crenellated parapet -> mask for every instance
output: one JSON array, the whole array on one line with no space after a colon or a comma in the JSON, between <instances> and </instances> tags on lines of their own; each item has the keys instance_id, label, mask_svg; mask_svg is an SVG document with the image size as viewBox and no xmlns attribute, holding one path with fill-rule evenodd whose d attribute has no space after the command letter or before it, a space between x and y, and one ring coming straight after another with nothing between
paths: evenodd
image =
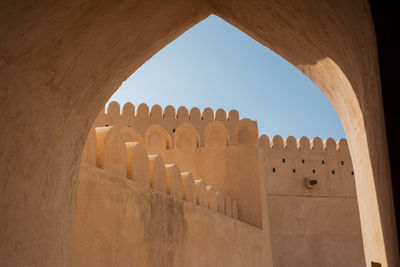
<instances>
[{"instance_id":1,"label":"crenellated parapet","mask_svg":"<svg viewBox=\"0 0 400 267\"><path fill-rule=\"evenodd\" d=\"M182 172L190 172L195 177L201 177L204 183L218 189L220 196L230 196L236 201L233 206L228 198L224 205L229 205L227 211L238 216L241 220L254 226L261 227L261 196L259 191L258 158L258 128L256 122L248 119L239 120L239 114L235 111L231 111L227 117L225 112L221 109L214 113L209 107L202 112L193 107L190 111L181 106L177 111L169 105L163 111L160 106L156 105L149 109L147 105L141 104L136 111L134 105L130 103L125 104L120 115L119 103L111 102L106 113L101 111L92 128L107 128L112 126L119 127L124 142L141 142L149 155L161 155L165 164L177 164ZM213 203L213 190L205 186L207 199ZM213 209L214 205L197 203ZM231 206L239 207L239 211L233 212ZM218 195L215 202L218 203Z\"/></svg>"},{"instance_id":2,"label":"crenellated parapet","mask_svg":"<svg viewBox=\"0 0 400 267\"><path fill-rule=\"evenodd\" d=\"M98 127L92 128L86 142L82 157L82 162L102 169L108 172L113 176L128 179L162 193L167 194L176 200L183 200L213 210L238 220L238 207L236 201L223 194L224 201L224 205L217 206L217 196L223 195L213 186L207 186L203 180L198 178L190 172L182 171L177 164L166 163L161 155L150 153L146 150L146 142L133 130L128 127L107 126L109 127ZM161 136L156 143L168 145L169 139L162 139L166 136ZM153 128L151 133L164 134L159 128ZM187 139L181 141L184 146L188 145ZM187 132L183 125L182 132L187 134ZM150 142L150 149L155 144ZM192 140L189 135L188 140Z\"/></svg>"},{"instance_id":3,"label":"crenellated parapet","mask_svg":"<svg viewBox=\"0 0 400 267\"><path fill-rule=\"evenodd\" d=\"M95 127L101 127L109 125L124 127L128 126L133 128L143 137L148 128L155 124L163 127L171 137L180 124L185 123L191 124L200 136L200 145L204 145L204 136L207 125L213 122L220 122L226 129L229 137L228 140L230 144L234 144L234 130L236 125L239 121L239 114L236 110L232 110L227 113L221 108L214 112L211 108L206 108L202 111L195 107L189 110L185 107L180 107L176 110L173 106L168 106L163 109L159 105L155 105L150 108L145 104L140 104L136 110L134 104L130 103L126 103L121 109L120 105L116 102L111 102L108 107L106 113L104 109L98 116L94 124Z\"/></svg>"},{"instance_id":4,"label":"crenellated parapet","mask_svg":"<svg viewBox=\"0 0 400 267\"><path fill-rule=\"evenodd\" d=\"M329 138L324 141L317 137L310 141L306 136L296 140L292 135L284 140L278 134L271 141L267 135L262 135L259 139L259 145L264 157L264 163L267 180L268 194L275 194L312 195L356 197L354 174L353 168L347 141L343 139L336 141L331 138Z\"/></svg>"}]
</instances>

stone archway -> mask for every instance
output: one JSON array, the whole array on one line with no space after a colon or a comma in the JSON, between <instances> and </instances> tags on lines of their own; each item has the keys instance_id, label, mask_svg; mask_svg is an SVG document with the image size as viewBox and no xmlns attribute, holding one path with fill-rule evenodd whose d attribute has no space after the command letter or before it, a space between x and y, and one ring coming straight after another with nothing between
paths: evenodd
<instances>
[{"instance_id":1,"label":"stone archway","mask_svg":"<svg viewBox=\"0 0 400 267\"><path fill-rule=\"evenodd\" d=\"M154 54L189 28L214 13L279 54L297 67L319 86L333 104L341 119L348 137L356 174L357 186L367 262L375 261L390 266L397 266L399 262L383 113L374 27L367 1L290 1L280 2L272 0L259 1L193 0L161 1L106 1L94 3L79 0L71 3L60 1L49 3L32 4L3 1L0 9L2 42L0 46L1 112L0 150L1 204L0 226L2 231L0 242L0 259L5 259L6 266L36 265L45 266L68 266L70 260L74 205L80 156L90 125L107 100L122 82Z\"/></svg>"}]
</instances>

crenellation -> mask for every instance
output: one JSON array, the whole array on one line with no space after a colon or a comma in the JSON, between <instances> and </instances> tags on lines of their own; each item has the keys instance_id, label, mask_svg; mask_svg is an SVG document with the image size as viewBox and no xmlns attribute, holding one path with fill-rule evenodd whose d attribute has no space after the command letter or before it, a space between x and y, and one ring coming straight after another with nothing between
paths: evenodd
<instances>
[{"instance_id":1,"label":"crenellation","mask_svg":"<svg viewBox=\"0 0 400 267\"><path fill-rule=\"evenodd\" d=\"M123 138L124 142L143 142L143 137L133 129L130 127L121 127L120 130L120 132Z\"/></svg>"},{"instance_id":2,"label":"crenellation","mask_svg":"<svg viewBox=\"0 0 400 267\"><path fill-rule=\"evenodd\" d=\"M220 213L225 215L226 213L226 209L225 211L226 205L226 197L222 194L218 192L216 193L217 207L217 211Z\"/></svg>"},{"instance_id":3,"label":"crenellation","mask_svg":"<svg viewBox=\"0 0 400 267\"><path fill-rule=\"evenodd\" d=\"M127 177L127 166L126 159L125 144L123 140L118 127L110 126L112 127L99 127L95 129L96 133L96 166L105 170L111 173L115 176L120 177Z\"/></svg>"},{"instance_id":4,"label":"crenellation","mask_svg":"<svg viewBox=\"0 0 400 267\"><path fill-rule=\"evenodd\" d=\"M197 123L200 122L201 118L201 113L199 109L195 107L191 108L189 116L190 121L195 122L193 123Z\"/></svg>"},{"instance_id":5,"label":"crenellation","mask_svg":"<svg viewBox=\"0 0 400 267\"><path fill-rule=\"evenodd\" d=\"M148 120L150 116L149 108L147 104L143 103L141 103L138 107L136 113L136 118L142 120Z\"/></svg>"},{"instance_id":6,"label":"crenellation","mask_svg":"<svg viewBox=\"0 0 400 267\"><path fill-rule=\"evenodd\" d=\"M258 145L258 139L259 139L257 122L249 119L243 119L239 121L238 121L234 128L235 145L242 145L247 146Z\"/></svg>"},{"instance_id":7,"label":"crenellation","mask_svg":"<svg viewBox=\"0 0 400 267\"><path fill-rule=\"evenodd\" d=\"M296 138L291 135L285 139L278 135L270 139L266 134L259 137L257 122L249 119L239 119L238 113L232 109L227 117L225 111L218 109L215 113L208 107L201 112L197 107L189 110L180 106L176 112L173 106L167 106L163 111L160 105L153 105L150 112L148 105L140 104L135 113L135 106L129 103L125 104L121 115L118 103L111 103L107 112L100 114L88 136L82 156L82 162L102 169L113 176L129 180L129 186L140 191L145 186L163 202L168 199L167 203L183 207L200 206L201 221L208 216L223 216L241 221L264 232L265 220L271 220L267 224L282 215L279 211L287 208L284 203L291 203L295 197L299 203L306 200L309 205L317 207L321 201L340 203L356 201L354 174L347 142L344 138L336 142L331 137L324 141L317 137L310 141L307 137ZM260 203L267 199L268 210ZM299 209L289 212L301 216ZM285 226L283 233L294 230ZM321 211L315 210L314 214L318 215ZM275 230L271 236L276 235Z\"/></svg>"},{"instance_id":8,"label":"crenellation","mask_svg":"<svg viewBox=\"0 0 400 267\"><path fill-rule=\"evenodd\" d=\"M208 203L206 187L205 183L200 179L198 179L193 182L195 182L196 200L197 205L199 205L203 207L208 207Z\"/></svg>"},{"instance_id":9,"label":"crenellation","mask_svg":"<svg viewBox=\"0 0 400 267\"><path fill-rule=\"evenodd\" d=\"M253 190L244 188L248 185L235 186L229 185L234 181L239 184L243 182L235 176L241 171L238 155L246 153L248 158L260 148L265 173L268 177L268 194L332 195L354 196L354 177L346 140L335 141L331 138L324 141L317 137L310 141L306 136L296 140L292 135L285 139L278 135L271 139L265 135L258 137L257 122L247 119L239 119L238 114L235 110L229 111L228 119L223 109L218 109L215 113L208 107L200 114L200 109L194 108L189 111L184 107L179 107L177 111L171 106L167 106L163 111L159 105L154 105L149 113L149 107L144 104L139 105L136 115L132 113L135 107L126 103L124 107L124 116L118 114L119 105L114 102L100 125L115 123L125 143L140 142L148 154L149 176L148 184L155 190L168 194L175 198L195 202L201 206L213 209L213 195L215 190L215 209L228 216L234 217L234 206L229 196L234 196L236 205L245 207L240 215L246 222L258 226L259 222L248 216L255 216L245 209L253 205L246 201ZM318 179L318 184L311 189L304 186L305 178ZM234 173L221 168L229 157L233 157L228 165L238 169ZM218 164L207 161L207 155L212 155ZM132 171L128 169L127 177L134 180ZM203 165L198 165L196 158L203 159ZM121 127L130 118L129 127ZM227 177L234 180L228 182ZM216 186L220 191L216 192ZM180 188L177 192L174 188Z\"/></svg>"},{"instance_id":10,"label":"crenellation","mask_svg":"<svg viewBox=\"0 0 400 267\"><path fill-rule=\"evenodd\" d=\"M188 172L184 172L180 175L182 175L183 191L183 199L190 202L194 204L196 204L196 192L195 185L192 173Z\"/></svg>"},{"instance_id":11,"label":"crenellation","mask_svg":"<svg viewBox=\"0 0 400 267\"><path fill-rule=\"evenodd\" d=\"M148 156L149 160L149 165L150 183L150 187L162 193L167 193L167 180L166 176L167 176L165 167L164 162L164 161L160 155L150 155Z\"/></svg>"},{"instance_id":12,"label":"crenellation","mask_svg":"<svg viewBox=\"0 0 400 267\"><path fill-rule=\"evenodd\" d=\"M174 120L176 118L176 114L175 109L173 106L169 105L165 107L163 114L163 118L167 120Z\"/></svg>"},{"instance_id":13,"label":"crenellation","mask_svg":"<svg viewBox=\"0 0 400 267\"><path fill-rule=\"evenodd\" d=\"M189 112L186 107L180 106L178 109L176 116L176 119L180 122L185 122L189 120Z\"/></svg>"},{"instance_id":14,"label":"crenellation","mask_svg":"<svg viewBox=\"0 0 400 267\"><path fill-rule=\"evenodd\" d=\"M297 140L292 136L287 137L284 141L284 147L289 153L291 152L295 153L296 150L296 153L298 148L297 145Z\"/></svg>"},{"instance_id":15,"label":"crenellation","mask_svg":"<svg viewBox=\"0 0 400 267\"><path fill-rule=\"evenodd\" d=\"M281 136L279 135L275 135L271 141L271 149L275 150L273 151L278 151L283 150L284 146L284 142Z\"/></svg>"},{"instance_id":16,"label":"crenellation","mask_svg":"<svg viewBox=\"0 0 400 267\"><path fill-rule=\"evenodd\" d=\"M355 184L352 167L351 159L347 145L347 141L343 139L337 142L330 137L323 142L319 137L315 138L310 142L308 138L303 137L296 141L294 137L290 136L284 140L278 135L273 137L271 142L268 146L269 139L265 134L259 138L259 147L263 151L264 159L265 171L267 176L268 190L269 194L321 195L355 197ZM306 178L318 180L318 184L311 189L304 186L304 181Z\"/></svg>"},{"instance_id":17,"label":"crenellation","mask_svg":"<svg viewBox=\"0 0 400 267\"><path fill-rule=\"evenodd\" d=\"M317 137L315 137L311 142L311 148L315 153L323 151L323 142L321 138Z\"/></svg>"},{"instance_id":18,"label":"crenellation","mask_svg":"<svg viewBox=\"0 0 400 267\"><path fill-rule=\"evenodd\" d=\"M229 136L226 128L222 122L218 121L213 121L206 126L204 136L204 145L207 147L227 147L229 144Z\"/></svg>"},{"instance_id":19,"label":"crenellation","mask_svg":"<svg viewBox=\"0 0 400 267\"><path fill-rule=\"evenodd\" d=\"M306 137L304 136L300 138L297 142L297 146L298 148L301 152L305 153L309 152L310 148L311 148L311 144L309 139Z\"/></svg>"},{"instance_id":20,"label":"crenellation","mask_svg":"<svg viewBox=\"0 0 400 267\"><path fill-rule=\"evenodd\" d=\"M225 123L226 123L227 120L226 113L223 109L218 109L215 113L215 121L219 121Z\"/></svg>"},{"instance_id":21,"label":"crenellation","mask_svg":"<svg viewBox=\"0 0 400 267\"><path fill-rule=\"evenodd\" d=\"M109 172L114 176L128 179L134 182L168 195L176 200L184 200L208 209L217 211L217 192L214 186L206 185L203 180L199 179L195 180L192 173L188 172L182 171L177 164L165 164L164 160L162 156L153 152L171 150L171 138L164 128L156 124L147 129L144 141L139 134L130 127L120 127L116 126L100 127L96 127L91 130L88 136L82 158L82 162L91 165ZM181 128L177 131L179 135L189 135L193 134L193 127L189 124L180 124Z\"/></svg>"},{"instance_id":22,"label":"crenellation","mask_svg":"<svg viewBox=\"0 0 400 267\"><path fill-rule=\"evenodd\" d=\"M192 149L192 150L200 147L200 136L194 127L190 124L186 122L184 122L177 127L174 133L174 148L179 149Z\"/></svg>"},{"instance_id":23,"label":"crenellation","mask_svg":"<svg viewBox=\"0 0 400 267\"><path fill-rule=\"evenodd\" d=\"M121 116L125 118L127 120L133 119L135 116L135 107L132 103L128 102L126 103L125 103L122 109L122 112Z\"/></svg>"},{"instance_id":24,"label":"crenellation","mask_svg":"<svg viewBox=\"0 0 400 267\"><path fill-rule=\"evenodd\" d=\"M113 101L109 103L107 110L107 115L111 117L115 117L120 116L120 104L117 102Z\"/></svg>"},{"instance_id":25,"label":"crenellation","mask_svg":"<svg viewBox=\"0 0 400 267\"><path fill-rule=\"evenodd\" d=\"M150 177L149 160L148 155L145 148L143 144L139 142L125 142L126 149L127 169L127 178L143 185L150 186Z\"/></svg>"},{"instance_id":26,"label":"crenellation","mask_svg":"<svg viewBox=\"0 0 400 267\"><path fill-rule=\"evenodd\" d=\"M156 104L157 105L153 105L150 112L150 119L154 121L160 121L163 117L163 113L162 108L161 106Z\"/></svg>"},{"instance_id":27,"label":"crenellation","mask_svg":"<svg viewBox=\"0 0 400 267\"><path fill-rule=\"evenodd\" d=\"M147 128L154 124L158 124L166 130L170 134L173 140L173 133L179 125L185 122L193 125L200 137L200 146L204 146L204 131L208 124L215 121L219 121L226 127L229 137L230 145L235 143L234 133L236 125L239 121L239 113L235 110L230 110L228 115L223 109L219 109L215 112L210 108L205 108L202 112L196 107L191 108L189 112L186 107L180 106L176 112L174 107L169 105L162 109L160 105L154 105L150 108L145 104L140 104L135 110L135 105L131 103L125 103L121 111L120 105L117 102L113 101L108 104L107 113L104 108L99 114L92 127L110 126L109 125L124 127L129 126L133 128L143 137Z\"/></svg>"},{"instance_id":28,"label":"crenellation","mask_svg":"<svg viewBox=\"0 0 400 267\"><path fill-rule=\"evenodd\" d=\"M201 119L203 123L204 124L208 123L214 120L215 119L215 115L212 109L208 107L204 109L201 115Z\"/></svg>"},{"instance_id":29,"label":"crenellation","mask_svg":"<svg viewBox=\"0 0 400 267\"><path fill-rule=\"evenodd\" d=\"M337 151L335 139L334 141L332 138L329 138L324 141L323 146L325 150L330 151L332 152Z\"/></svg>"},{"instance_id":30,"label":"crenellation","mask_svg":"<svg viewBox=\"0 0 400 267\"><path fill-rule=\"evenodd\" d=\"M165 167L166 171L167 189L167 193L172 197L176 199L181 200L183 199L183 188L182 177L181 172L179 168L176 164L166 164Z\"/></svg>"},{"instance_id":31,"label":"crenellation","mask_svg":"<svg viewBox=\"0 0 400 267\"><path fill-rule=\"evenodd\" d=\"M167 149L171 149L172 147L172 139L171 137L165 129L159 125L155 124L154 124L147 129L145 133L145 146L148 152L148 153L157 154L162 154L162 151Z\"/></svg>"},{"instance_id":32,"label":"crenellation","mask_svg":"<svg viewBox=\"0 0 400 267\"><path fill-rule=\"evenodd\" d=\"M207 196L208 204L208 208L216 211L217 209L216 192L213 186L206 186Z\"/></svg>"},{"instance_id":33,"label":"crenellation","mask_svg":"<svg viewBox=\"0 0 400 267\"><path fill-rule=\"evenodd\" d=\"M230 110L228 115L227 120L228 124L234 124L238 122L239 120L239 112L236 110Z\"/></svg>"}]
</instances>

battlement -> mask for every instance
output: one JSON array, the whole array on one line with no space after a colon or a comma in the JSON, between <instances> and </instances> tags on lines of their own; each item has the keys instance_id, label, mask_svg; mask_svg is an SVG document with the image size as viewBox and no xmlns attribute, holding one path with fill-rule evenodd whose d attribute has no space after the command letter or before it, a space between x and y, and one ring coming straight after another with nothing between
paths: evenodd
<instances>
[{"instance_id":1,"label":"battlement","mask_svg":"<svg viewBox=\"0 0 400 267\"><path fill-rule=\"evenodd\" d=\"M176 110L172 106L168 106L163 110L158 104L150 108L145 104L140 104L135 113L135 106L131 103L126 103L123 107L121 112L119 104L111 101L106 114L103 109L94 123L94 127L116 126L120 127L120 133L125 142L141 142L148 154L160 154L166 164L177 164L182 172L190 172L196 177L202 177L203 181L216 187L222 194L234 197L239 208L239 216L243 221L261 227L261 215L258 194L253 185L259 184L259 175L258 168L264 168L265 177L267 186L265 191L269 194L339 196L354 197L356 193L355 189L354 174L346 139L337 142L330 138L324 141L317 137L312 140L303 137L298 140L291 136L283 140L280 136L276 136L271 140L265 135L259 137L257 123L248 119L239 119L239 113L232 109L227 116L225 110L219 109L215 113L208 107L201 112L198 108L193 108L189 111L184 107L180 107ZM262 158L259 162L259 150ZM307 186L310 181L315 184Z\"/></svg>"},{"instance_id":2,"label":"battlement","mask_svg":"<svg viewBox=\"0 0 400 267\"><path fill-rule=\"evenodd\" d=\"M106 113L101 112L92 127L105 128L112 126L120 127L120 132L125 142L142 142L148 154L157 154L161 156L166 164L177 164L182 172L190 172L195 177L201 177L204 183L216 187L221 194L216 194L217 204L222 201L223 196L229 196L235 199L238 210L238 216L241 220L254 226L261 227L261 205L259 188L255 185L259 184L258 163L258 128L256 122L248 119L239 120L239 115L237 111L231 110L227 118L226 112L220 109L215 113L207 107L201 114L198 108L192 108L189 113L185 107L178 108L177 113L172 106L167 106L163 111L159 105L152 106L151 112L146 104L140 104L136 112L134 105L130 103L125 104L121 115L119 103L111 102ZM244 156L248 161L243 161Z\"/></svg>"},{"instance_id":3,"label":"battlement","mask_svg":"<svg viewBox=\"0 0 400 267\"><path fill-rule=\"evenodd\" d=\"M162 156L155 154L148 154L144 144L140 142L136 142L131 139L139 138L129 127L125 128L111 126L107 127L96 127L91 130L87 139L83 153L82 162L102 169L108 172L113 176L129 179L137 183L147 186L161 193L167 194L176 200L184 200L208 209L211 209L238 220L238 209L236 201L225 195L219 192L212 186L204 184L204 181L194 176L189 172L184 172L175 164L166 164Z\"/></svg>"},{"instance_id":4,"label":"battlement","mask_svg":"<svg viewBox=\"0 0 400 267\"><path fill-rule=\"evenodd\" d=\"M268 190L269 194L319 195L330 196L337 196L356 197L354 174L353 168L347 141L343 139L336 141L331 138L322 141L321 138L317 137L310 141L307 137L303 137L297 140L291 136L284 140L278 135L274 137L271 141L268 136L264 135L259 138L259 146L263 153L265 170L267 176ZM305 185L306 179L317 181L315 186Z\"/></svg>"},{"instance_id":5,"label":"battlement","mask_svg":"<svg viewBox=\"0 0 400 267\"><path fill-rule=\"evenodd\" d=\"M93 126L98 127L110 125L125 127L127 126L134 127L137 132L143 137L147 128L154 124L157 124L161 126L171 135L173 134L177 126L185 122L192 125L196 130L200 137L200 145L204 145L204 132L207 125L212 122L216 121L222 123L226 128L229 138L229 143L231 144L235 143L233 138L235 125L239 122L239 114L237 110L232 110L227 114L223 109L219 109L215 112L210 108L205 108L202 112L196 107L190 109L190 111L185 107L180 106L177 110L172 106L166 106L163 111L160 105L155 105L150 108L144 103L140 104L135 113L135 105L131 103L126 103L121 110L120 105L114 101L109 104L106 114L104 109L100 112Z\"/></svg>"}]
</instances>

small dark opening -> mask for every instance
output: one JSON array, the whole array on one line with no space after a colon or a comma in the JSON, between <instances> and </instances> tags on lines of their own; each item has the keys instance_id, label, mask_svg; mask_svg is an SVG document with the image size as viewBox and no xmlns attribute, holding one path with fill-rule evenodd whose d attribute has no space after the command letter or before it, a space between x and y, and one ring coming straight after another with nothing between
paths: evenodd
<instances>
[{"instance_id":1,"label":"small dark opening","mask_svg":"<svg viewBox=\"0 0 400 267\"><path fill-rule=\"evenodd\" d=\"M174 127L173 132L174 134L176 130L176 129Z\"/></svg>"},{"instance_id":2,"label":"small dark opening","mask_svg":"<svg viewBox=\"0 0 400 267\"><path fill-rule=\"evenodd\" d=\"M310 180L309 183L312 187L313 186L317 184L319 182L316 180Z\"/></svg>"},{"instance_id":3,"label":"small dark opening","mask_svg":"<svg viewBox=\"0 0 400 267\"><path fill-rule=\"evenodd\" d=\"M283 157L282 162L285 163L285 158L284 159Z\"/></svg>"},{"instance_id":4,"label":"small dark opening","mask_svg":"<svg viewBox=\"0 0 400 267\"><path fill-rule=\"evenodd\" d=\"M352 170L351 175L354 175L354 171L353 172Z\"/></svg>"},{"instance_id":5,"label":"small dark opening","mask_svg":"<svg viewBox=\"0 0 400 267\"><path fill-rule=\"evenodd\" d=\"M335 174L335 170L332 170L332 174Z\"/></svg>"},{"instance_id":6,"label":"small dark opening","mask_svg":"<svg viewBox=\"0 0 400 267\"><path fill-rule=\"evenodd\" d=\"M276 170L275 167L274 169L273 167L272 170L275 174Z\"/></svg>"},{"instance_id":7,"label":"small dark opening","mask_svg":"<svg viewBox=\"0 0 400 267\"><path fill-rule=\"evenodd\" d=\"M321 162L323 166L325 163L325 161L323 160Z\"/></svg>"},{"instance_id":8,"label":"small dark opening","mask_svg":"<svg viewBox=\"0 0 400 267\"><path fill-rule=\"evenodd\" d=\"M344 161L341 161L341 165L344 166Z\"/></svg>"},{"instance_id":9,"label":"small dark opening","mask_svg":"<svg viewBox=\"0 0 400 267\"><path fill-rule=\"evenodd\" d=\"M305 162L304 158L302 161L302 164L306 163Z\"/></svg>"},{"instance_id":10,"label":"small dark opening","mask_svg":"<svg viewBox=\"0 0 400 267\"><path fill-rule=\"evenodd\" d=\"M293 173L296 173L296 169L293 169Z\"/></svg>"},{"instance_id":11,"label":"small dark opening","mask_svg":"<svg viewBox=\"0 0 400 267\"><path fill-rule=\"evenodd\" d=\"M105 123L105 127L108 127L110 125L106 124Z\"/></svg>"},{"instance_id":12,"label":"small dark opening","mask_svg":"<svg viewBox=\"0 0 400 267\"><path fill-rule=\"evenodd\" d=\"M316 172L314 168L312 171L312 173L315 173Z\"/></svg>"}]
</instances>

